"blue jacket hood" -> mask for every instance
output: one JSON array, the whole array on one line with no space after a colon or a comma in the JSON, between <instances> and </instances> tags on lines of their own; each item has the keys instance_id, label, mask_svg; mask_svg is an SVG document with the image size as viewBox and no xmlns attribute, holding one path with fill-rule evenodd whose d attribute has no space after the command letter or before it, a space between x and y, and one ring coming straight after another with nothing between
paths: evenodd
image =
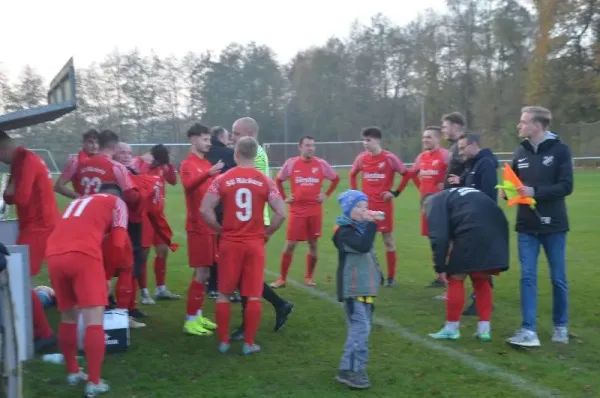
<instances>
[{"instance_id":1,"label":"blue jacket hood","mask_svg":"<svg viewBox=\"0 0 600 398\"><path fill-rule=\"evenodd\" d=\"M499 165L498 159L497 158L490 149L486 148L483 148L473 159L473 163L475 163L482 159L487 158L491 159L494 163L496 167L496 169Z\"/></svg>"}]
</instances>

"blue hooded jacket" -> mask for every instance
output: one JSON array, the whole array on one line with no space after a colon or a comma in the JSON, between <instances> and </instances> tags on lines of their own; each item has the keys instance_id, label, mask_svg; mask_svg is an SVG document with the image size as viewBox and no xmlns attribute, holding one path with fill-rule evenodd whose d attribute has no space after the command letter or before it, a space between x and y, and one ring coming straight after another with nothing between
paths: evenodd
<instances>
[{"instance_id":1,"label":"blue hooded jacket","mask_svg":"<svg viewBox=\"0 0 600 398\"><path fill-rule=\"evenodd\" d=\"M483 192L495 202L497 203L497 189L495 188L498 184L498 180L497 169L499 164L497 158L490 149L485 148L485 149L480 150L478 154L467 162L467 167L461 179L462 186L474 188Z\"/></svg>"}]
</instances>

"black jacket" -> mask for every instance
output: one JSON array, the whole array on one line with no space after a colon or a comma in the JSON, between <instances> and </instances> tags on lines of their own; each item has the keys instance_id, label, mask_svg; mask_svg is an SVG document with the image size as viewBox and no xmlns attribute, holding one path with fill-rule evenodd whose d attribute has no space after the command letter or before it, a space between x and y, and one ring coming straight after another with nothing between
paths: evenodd
<instances>
[{"instance_id":1,"label":"black jacket","mask_svg":"<svg viewBox=\"0 0 600 398\"><path fill-rule=\"evenodd\" d=\"M234 149L229 148L220 141L214 137L211 137L211 147L209 151L204 157L212 164L210 165L215 165L220 159L224 164L224 166L220 173L223 173L236 166L234 158ZM223 215L223 208L221 203L219 203L215 210L218 222L221 223Z\"/></svg>"},{"instance_id":2,"label":"black jacket","mask_svg":"<svg viewBox=\"0 0 600 398\"><path fill-rule=\"evenodd\" d=\"M474 188L483 192L495 202L497 202L497 194L498 176L497 172L498 164L498 160L491 150L486 148L479 151L477 155L466 163L466 167L463 175L461 179L462 186Z\"/></svg>"},{"instance_id":3,"label":"black jacket","mask_svg":"<svg viewBox=\"0 0 600 398\"><path fill-rule=\"evenodd\" d=\"M480 191L468 187L463 188L453 188L442 191L432 197L427 217L429 237L433 254L434 265L436 272L446 272L451 275L455 274L494 270L505 271L509 268L509 233L508 222L502 209L486 195ZM450 246L452 248L447 262Z\"/></svg>"},{"instance_id":4,"label":"black jacket","mask_svg":"<svg viewBox=\"0 0 600 398\"><path fill-rule=\"evenodd\" d=\"M452 145L449 150L450 154L450 158L447 172L444 181L444 190L452 187L456 187L457 185L449 183L448 180L449 175L455 175L461 177L463 174L465 169L465 165L458 153L458 141L450 141Z\"/></svg>"},{"instance_id":5,"label":"black jacket","mask_svg":"<svg viewBox=\"0 0 600 398\"><path fill-rule=\"evenodd\" d=\"M562 142L556 134L547 133L546 137L538 146L537 151L528 140L523 141L514 153L512 164L513 169L524 185L534 188L534 198L537 202L536 207L537 212L530 209L528 205L520 205L517 212L516 231L521 233L540 234L546 234L566 232L569 230L569 224L565 198L573 192L573 175L572 156L569 146Z\"/></svg>"}]
</instances>

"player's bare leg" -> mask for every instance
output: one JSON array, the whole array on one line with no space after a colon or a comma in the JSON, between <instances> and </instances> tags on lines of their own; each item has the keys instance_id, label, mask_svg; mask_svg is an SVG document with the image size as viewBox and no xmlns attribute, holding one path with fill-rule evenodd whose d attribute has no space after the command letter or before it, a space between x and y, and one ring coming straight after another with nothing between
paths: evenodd
<instances>
[{"instance_id":1,"label":"player's bare leg","mask_svg":"<svg viewBox=\"0 0 600 398\"><path fill-rule=\"evenodd\" d=\"M152 305L156 303L152 298L149 292L147 285L147 261L149 253L149 248L142 248L142 255L144 260L142 264L141 269L140 275L138 279L138 282L140 290L140 303L143 305Z\"/></svg>"},{"instance_id":2,"label":"player's bare leg","mask_svg":"<svg viewBox=\"0 0 600 398\"><path fill-rule=\"evenodd\" d=\"M314 273L316 266L318 253L317 248L317 240L310 240L306 243L308 243L308 248L309 250L306 257L306 272L304 281L305 285L310 286L316 286L316 283L314 281Z\"/></svg>"},{"instance_id":3,"label":"player's bare leg","mask_svg":"<svg viewBox=\"0 0 600 398\"><path fill-rule=\"evenodd\" d=\"M78 313L77 308L75 307L60 313L61 321L58 328L58 339L59 347L64 359L67 373L67 384L73 386L85 381L87 381L88 378L86 374L82 372L77 359L78 349L78 325L77 327Z\"/></svg>"},{"instance_id":4,"label":"player's bare leg","mask_svg":"<svg viewBox=\"0 0 600 398\"><path fill-rule=\"evenodd\" d=\"M270 287L274 289L286 287L287 277L293 258L293 254L298 242L286 240L281 258L280 273L279 279L270 284Z\"/></svg>"},{"instance_id":5,"label":"player's bare leg","mask_svg":"<svg viewBox=\"0 0 600 398\"><path fill-rule=\"evenodd\" d=\"M203 336L209 336L213 334L212 330L216 329L217 325L208 319L203 314L203 307L205 295L205 284L209 277L210 271L209 267L203 266L201 267L195 267L193 277L189 287L187 301L186 320L184 324L184 332L192 335Z\"/></svg>"},{"instance_id":6,"label":"player's bare leg","mask_svg":"<svg viewBox=\"0 0 600 398\"><path fill-rule=\"evenodd\" d=\"M387 278L387 282L386 287L392 287L396 285L395 279L396 269L396 261L397 263L396 255L396 250L395 246L394 237L391 232L382 232L382 237L386 252Z\"/></svg>"},{"instance_id":7,"label":"player's bare leg","mask_svg":"<svg viewBox=\"0 0 600 398\"><path fill-rule=\"evenodd\" d=\"M85 334L84 339L84 348L86 363L88 368L87 383L85 390L85 396L90 398L109 391L109 387L107 383L100 378L105 354L105 337L103 325L104 307L98 306L81 309L84 325Z\"/></svg>"},{"instance_id":8,"label":"player's bare leg","mask_svg":"<svg viewBox=\"0 0 600 398\"><path fill-rule=\"evenodd\" d=\"M169 248L166 244L157 244L155 247L154 270L156 282L155 299L160 300L178 300L182 297L169 291L166 285L166 267Z\"/></svg>"}]
</instances>

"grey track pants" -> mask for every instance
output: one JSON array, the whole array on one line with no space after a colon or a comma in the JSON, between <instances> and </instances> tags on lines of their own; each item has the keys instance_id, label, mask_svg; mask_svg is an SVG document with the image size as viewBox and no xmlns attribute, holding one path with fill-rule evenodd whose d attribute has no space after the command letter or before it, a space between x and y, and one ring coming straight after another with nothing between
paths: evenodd
<instances>
[{"instance_id":1,"label":"grey track pants","mask_svg":"<svg viewBox=\"0 0 600 398\"><path fill-rule=\"evenodd\" d=\"M371 330L371 325L373 310L373 304L364 303L355 299L346 299L344 306L348 328L348 332L339 368L341 370L348 370L356 372L365 371L368 360L369 352L368 342Z\"/></svg>"}]
</instances>

